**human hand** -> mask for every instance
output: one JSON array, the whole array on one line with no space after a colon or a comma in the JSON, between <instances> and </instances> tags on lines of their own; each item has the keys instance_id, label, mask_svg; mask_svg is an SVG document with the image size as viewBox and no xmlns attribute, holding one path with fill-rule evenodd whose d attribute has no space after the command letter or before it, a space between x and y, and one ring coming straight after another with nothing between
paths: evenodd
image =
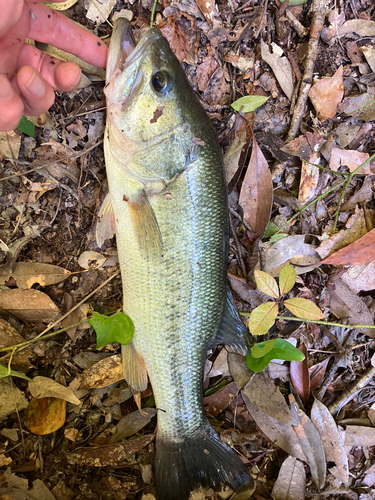
<instances>
[{"instance_id":1,"label":"human hand","mask_svg":"<svg viewBox=\"0 0 375 500\"><path fill-rule=\"evenodd\" d=\"M54 89L62 91L70 91L76 89L81 79L81 71L77 64L70 62L64 62L43 53L35 47L24 42L26 38L49 44L74 55L100 68L105 68L107 51L106 45L95 35L81 28L65 16L58 12L42 4L42 0L0 0L1 15L0 20L0 131L8 131L16 128L23 114L30 116L38 116L47 110L54 102Z\"/></svg>"}]
</instances>

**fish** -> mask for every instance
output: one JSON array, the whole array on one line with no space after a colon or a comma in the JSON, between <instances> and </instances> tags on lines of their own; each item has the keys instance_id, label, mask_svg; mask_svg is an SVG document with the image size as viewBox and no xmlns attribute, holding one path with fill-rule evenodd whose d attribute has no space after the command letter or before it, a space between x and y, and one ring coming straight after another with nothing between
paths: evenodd
<instances>
[{"instance_id":1,"label":"fish","mask_svg":"<svg viewBox=\"0 0 375 500\"><path fill-rule=\"evenodd\" d=\"M149 378L152 386L157 410L157 421L155 465L156 495L158 500L188 500L190 493L202 487L220 489L221 485L227 485L237 491L254 486L246 466L232 449L222 442L209 423L204 411L202 390L203 372L207 350L223 344L244 351L251 343L251 338L237 311L227 282L228 228L228 204L222 155L216 134L205 112L190 85L180 63L173 53L167 40L157 28L151 28L135 45L130 23L121 16L115 23L108 54L105 89L107 112L104 147L109 193L99 214L100 222L97 238L99 245L115 230L123 289L123 310L134 322L134 336L130 344L122 346L124 378L135 393L146 390Z\"/></svg>"}]
</instances>

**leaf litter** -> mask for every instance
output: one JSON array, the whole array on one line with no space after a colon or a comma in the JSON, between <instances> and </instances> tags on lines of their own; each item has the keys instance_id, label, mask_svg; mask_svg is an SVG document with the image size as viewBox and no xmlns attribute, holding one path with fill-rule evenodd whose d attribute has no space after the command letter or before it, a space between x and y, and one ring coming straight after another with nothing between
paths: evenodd
<instances>
[{"instance_id":1,"label":"leaf litter","mask_svg":"<svg viewBox=\"0 0 375 500\"><path fill-rule=\"evenodd\" d=\"M229 257L229 279L239 311L247 313L262 304L273 316L257 343L287 339L307 346L304 362L271 363L261 374L252 374L243 356L220 348L209 352L204 390L216 391L205 398L206 408L221 436L238 451L257 481L256 498L303 498L321 493L328 499L343 495L366 500L362 487L374 487L374 409L371 378L374 329L358 327L344 338L345 324L373 325L375 313L374 224L374 162L369 160L374 148L375 93L373 85L375 24L372 1L364 0L353 9L348 2L326 11L316 0L304 6L283 5L277 15L274 7L253 2L196 2L157 5L156 19L184 67L218 133L225 157L232 227ZM139 398L140 410L123 377L116 335L96 352L96 338L87 321L76 327L89 309L106 316L121 309L121 285L109 237L99 249L95 242L95 212L106 193L102 141L104 95L87 77L79 92L59 94L52 109L36 121L36 138L12 132L0 136L1 185L0 202L3 223L0 232L0 347L5 377L9 367L33 381L15 377L0 378L0 408L3 428L32 433L17 447L3 434L0 438L0 495L48 500L120 498L154 500L152 469L156 411L150 386ZM149 25L151 3L124 4L136 31ZM99 11L89 2L97 33L105 39L112 32L109 23L98 23L103 14L113 20L110 1ZM75 5L68 14L85 26L87 11ZM61 314L68 315L62 322L70 331L42 339L58 327ZM290 379L305 403L286 402L291 390ZM103 80L103 73L82 65L83 72L94 81ZM260 271L280 280L269 282L267 293L257 276ZM14 353L9 348L42 335L40 340ZM296 132L288 131L292 115L301 124ZM326 410L342 398L341 414ZM114 474L110 467L122 465L126 474ZM314 81L302 77L311 66ZM290 312L300 317L300 321L290 321ZM364 387L355 389L360 380L367 380ZM28 391L39 382L39 392ZM313 313L306 301L317 305ZM297 376L294 367L304 368ZM214 499L211 489L205 498ZM43 448L37 443L43 434Z\"/></svg>"}]
</instances>

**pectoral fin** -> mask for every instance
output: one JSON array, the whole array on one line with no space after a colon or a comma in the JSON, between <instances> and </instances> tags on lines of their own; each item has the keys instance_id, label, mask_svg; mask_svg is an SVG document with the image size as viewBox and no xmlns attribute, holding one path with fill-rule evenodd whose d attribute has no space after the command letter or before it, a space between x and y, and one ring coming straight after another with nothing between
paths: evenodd
<instances>
[{"instance_id":1,"label":"pectoral fin","mask_svg":"<svg viewBox=\"0 0 375 500\"><path fill-rule=\"evenodd\" d=\"M96 240L99 247L103 245L105 240L112 238L115 234L116 231L115 220L112 204L109 192L103 202L101 206L99 211L98 218L96 226Z\"/></svg>"},{"instance_id":2,"label":"pectoral fin","mask_svg":"<svg viewBox=\"0 0 375 500\"><path fill-rule=\"evenodd\" d=\"M246 351L251 344L253 343L251 335L242 321L237 311L231 292L228 288L226 300L223 311L221 322L215 338L209 347L213 347L220 344L227 345L236 349L242 352Z\"/></svg>"},{"instance_id":3,"label":"pectoral fin","mask_svg":"<svg viewBox=\"0 0 375 500\"><path fill-rule=\"evenodd\" d=\"M157 220L153 209L144 192L142 192L135 200L127 199L134 232L136 236L140 252L142 256L145 260L151 260L155 258L160 258L163 254L163 246L162 239Z\"/></svg>"},{"instance_id":4,"label":"pectoral fin","mask_svg":"<svg viewBox=\"0 0 375 500\"><path fill-rule=\"evenodd\" d=\"M127 345L122 345L122 350L123 372L124 378L131 388L133 390L137 392L143 392L147 387L148 380L146 366L143 358L136 350L132 341Z\"/></svg>"}]
</instances>

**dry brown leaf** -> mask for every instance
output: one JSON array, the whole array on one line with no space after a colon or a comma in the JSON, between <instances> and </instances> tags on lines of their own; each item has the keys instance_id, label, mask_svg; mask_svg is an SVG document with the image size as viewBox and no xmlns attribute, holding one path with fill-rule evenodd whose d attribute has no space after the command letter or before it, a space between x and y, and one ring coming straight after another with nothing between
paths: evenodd
<instances>
[{"instance_id":1,"label":"dry brown leaf","mask_svg":"<svg viewBox=\"0 0 375 500\"><path fill-rule=\"evenodd\" d=\"M228 363L228 351L224 347L219 353L214 362L208 374L209 378L215 377L219 375L225 377L230 376L230 373Z\"/></svg>"},{"instance_id":2,"label":"dry brown leaf","mask_svg":"<svg viewBox=\"0 0 375 500\"><path fill-rule=\"evenodd\" d=\"M90 368L84 371L81 384L80 389L94 389L106 387L112 384L123 380L122 358L121 355L113 355L115 356L108 357L96 363Z\"/></svg>"},{"instance_id":3,"label":"dry brown leaf","mask_svg":"<svg viewBox=\"0 0 375 500\"><path fill-rule=\"evenodd\" d=\"M88 448L79 448L67 455L67 459L70 464L88 467L103 467L110 466L112 467L124 463L122 462L152 442L154 438L154 434L150 434L138 439L131 440L121 443Z\"/></svg>"},{"instance_id":4,"label":"dry brown leaf","mask_svg":"<svg viewBox=\"0 0 375 500\"><path fill-rule=\"evenodd\" d=\"M4 320L0 318L0 348L12 346L25 342L25 339L13 328L9 322ZM28 358L31 354L31 350L30 347L27 347L23 350L15 353L12 357L12 366L15 368L28 369L32 367L32 366Z\"/></svg>"},{"instance_id":5,"label":"dry brown leaf","mask_svg":"<svg viewBox=\"0 0 375 500\"><path fill-rule=\"evenodd\" d=\"M0 132L0 158L1 160L5 157L16 159L18 159L20 149L22 133L17 130L13 131L5 132Z\"/></svg>"},{"instance_id":6,"label":"dry brown leaf","mask_svg":"<svg viewBox=\"0 0 375 500\"><path fill-rule=\"evenodd\" d=\"M268 299L256 289L252 289L245 279L229 273L228 278L230 285L233 291L244 301L251 305L251 309L253 309L264 302Z\"/></svg>"},{"instance_id":7,"label":"dry brown leaf","mask_svg":"<svg viewBox=\"0 0 375 500\"><path fill-rule=\"evenodd\" d=\"M351 425L347 425L345 431L345 446L358 447L368 447L375 446L375 428L364 426Z\"/></svg>"},{"instance_id":8,"label":"dry brown leaf","mask_svg":"<svg viewBox=\"0 0 375 500\"><path fill-rule=\"evenodd\" d=\"M248 149L249 145L247 138L247 133L246 129L241 129L235 136L224 155L224 166L227 185L231 182L239 168L239 163L242 152L244 148Z\"/></svg>"},{"instance_id":9,"label":"dry brown leaf","mask_svg":"<svg viewBox=\"0 0 375 500\"><path fill-rule=\"evenodd\" d=\"M289 395L289 398L291 406L291 411L296 423L293 427L294 430L299 439L303 451L308 459L310 469L313 481L319 490L324 487L326 475L326 463L324 450L322 441L316 429L306 414L299 408L294 399L293 395Z\"/></svg>"},{"instance_id":10,"label":"dry brown leaf","mask_svg":"<svg viewBox=\"0 0 375 500\"><path fill-rule=\"evenodd\" d=\"M47 398L49 397L61 399L75 405L79 405L80 401L74 394L72 390L60 384L52 379L46 377L40 376L36 376L29 384L29 390L31 394L34 398Z\"/></svg>"},{"instance_id":11,"label":"dry brown leaf","mask_svg":"<svg viewBox=\"0 0 375 500\"><path fill-rule=\"evenodd\" d=\"M127 415L121 419L118 423L116 427L116 431L111 438L109 444L113 444L122 441L126 438L131 436L135 434L145 427L157 413L157 410L154 408L145 408L141 410L143 411L138 410Z\"/></svg>"},{"instance_id":12,"label":"dry brown leaf","mask_svg":"<svg viewBox=\"0 0 375 500\"><path fill-rule=\"evenodd\" d=\"M340 211L343 212L352 212L356 207L358 203L365 203L370 202L374 196L372 188L375 180L374 176L366 176L363 183L362 187L357 191L341 206Z\"/></svg>"},{"instance_id":13,"label":"dry brown leaf","mask_svg":"<svg viewBox=\"0 0 375 500\"><path fill-rule=\"evenodd\" d=\"M250 376L254 373L250 371L246 364L245 356L235 353L228 352L228 363L230 372L236 385L238 389L242 389L249 380Z\"/></svg>"},{"instance_id":14,"label":"dry brown leaf","mask_svg":"<svg viewBox=\"0 0 375 500\"><path fill-rule=\"evenodd\" d=\"M44 398L32 398L27 411L27 416L28 422L27 429L34 434L39 435L45 435L53 433L64 425L66 417L66 408L67 402L61 399L50 397Z\"/></svg>"},{"instance_id":15,"label":"dry brown leaf","mask_svg":"<svg viewBox=\"0 0 375 500\"><path fill-rule=\"evenodd\" d=\"M28 405L28 401L24 395L24 393L19 390L12 381L11 377L9 377L0 379L0 420L5 418L12 413L17 411L19 412L25 409Z\"/></svg>"},{"instance_id":16,"label":"dry brown leaf","mask_svg":"<svg viewBox=\"0 0 375 500\"><path fill-rule=\"evenodd\" d=\"M323 379L326 372L326 369L331 358L331 356L328 356L325 360L321 362L311 366L309 369L310 385L312 391L315 391L320 385Z\"/></svg>"},{"instance_id":17,"label":"dry brown leaf","mask_svg":"<svg viewBox=\"0 0 375 500\"><path fill-rule=\"evenodd\" d=\"M337 37L342 37L348 33L352 33L354 32L363 37L370 36L375 36L375 22L370 20L359 19L350 20L345 22L342 26L340 26L337 32Z\"/></svg>"},{"instance_id":18,"label":"dry brown leaf","mask_svg":"<svg viewBox=\"0 0 375 500\"><path fill-rule=\"evenodd\" d=\"M375 69L375 52L374 47L370 45L371 46L365 46L361 47L362 53L363 53L365 57L367 62L371 68L371 69L374 73Z\"/></svg>"},{"instance_id":19,"label":"dry brown leaf","mask_svg":"<svg viewBox=\"0 0 375 500\"><path fill-rule=\"evenodd\" d=\"M102 267L106 260L105 256L97 252L90 250L89 251L85 251L79 256L78 263L82 268L87 270L92 268L97 269L101 267Z\"/></svg>"},{"instance_id":20,"label":"dry brown leaf","mask_svg":"<svg viewBox=\"0 0 375 500\"><path fill-rule=\"evenodd\" d=\"M272 178L268 164L254 137L253 139L253 146L250 160L241 189L239 200L239 205L243 208L245 220L256 234L262 237L270 219L273 197L273 191Z\"/></svg>"},{"instance_id":21,"label":"dry brown leaf","mask_svg":"<svg viewBox=\"0 0 375 500\"><path fill-rule=\"evenodd\" d=\"M209 81L211 77L217 69L219 65L215 57L215 53L212 47L208 45L207 54L203 59L202 63L197 66L196 73L197 83L198 89L203 93L206 89Z\"/></svg>"},{"instance_id":22,"label":"dry brown leaf","mask_svg":"<svg viewBox=\"0 0 375 500\"><path fill-rule=\"evenodd\" d=\"M289 454L307 463L308 463L307 457L303 451L299 440L290 424L285 424L267 415L260 410L243 394L243 398L250 414L259 428L265 434L269 440Z\"/></svg>"},{"instance_id":23,"label":"dry brown leaf","mask_svg":"<svg viewBox=\"0 0 375 500\"><path fill-rule=\"evenodd\" d=\"M375 260L368 264L364 264L352 266L348 268L346 272L341 276L342 281L347 284L350 289L357 293L364 291L370 291L375 289Z\"/></svg>"},{"instance_id":24,"label":"dry brown leaf","mask_svg":"<svg viewBox=\"0 0 375 500\"><path fill-rule=\"evenodd\" d=\"M180 62L184 60L189 63L186 59L189 55L197 35L196 36L197 31L194 29L194 25L189 27L186 18L182 17L177 18L172 16L162 20L158 27L162 32L165 38L167 39L172 50ZM193 59L190 63L194 61Z\"/></svg>"},{"instance_id":25,"label":"dry brown leaf","mask_svg":"<svg viewBox=\"0 0 375 500\"><path fill-rule=\"evenodd\" d=\"M264 373L260 372L261 373L255 373L246 386L242 389L243 393L252 403L256 405L258 409L267 415L285 424L292 424L293 418L288 406L278 387L277 387L273 381L266 377Z\"/></svg>"},{"instance_id":26,"label":"dry brown leaf","mask_svg":"<svg viewBox=\"0 0 375 500\"><path fill-rule=\"evenodd\" d=\"M350 172L352 172L356 169L369 158L369 154L353 150L345 150L338 148L332 148L331 157L329 165L329 168L335 171L339 169L340 166L345 166L349 168ZM365 165L356 175L368 175L375 174L375 167L374 163L370 162Z\"/></svg>"},{"instance_id":27,"label":"dry brown leaf","mask_svg":"<svg viewBox=\"0 0 375 500\"><path fill-rule=\"evenodd\" d=\"M340 66L333 76L328 78L324 78L320 80L312 86L309 93L309 97L314 107L319 119L322 121L332 118L336 115L338 105L342 100L344 94L343 79L342 81L343 71L343 66Z\"/></svg>"},{"instance_id":28,"label":"dry brown leaf","mask_svg":"<svg viewBox=\"0 0 375 500\"><path fill-rule=\"evenodd\" d=\"M24 321L34 322L43 322L47 323L56 319L60 312L58 308L46 294L37 290L8 289L0 292L0 307L12 314L17 318Z\"/></svg>"},{"instance_id":29,"label":"dry brown leaf","mask_svg":"<svg viewBox=\"0 0 375 500\"><path fill-rule=\"evenodd\" d=\"M374 319L372 314L371 314L362 298L358 297L340 278L334 282L335 289L330 291L329 290L330 298L330 307L332 314L338 318L347 320L349 324L365 324L374 325ZM375 338L375 329L359 329L358 330L368 336Z\"/></svg>"},{"instance_id":30,"label":"dry brown leaf","mask_svg":"<svg viewBox=\"0 0 375 500\"><path fill-rule=\"evenodd\" d=\"M43 263L19 262L15 264L13 271L6 265L0 267L0 284L3 285L11 278L15 281L18 288L29 289L37 282L40 286L46 286L57 283L62 281L72 274L67 270L58 266Z\"/></svg>"},{"instance_id":31,"label":"dry brown leaf","mask_svg":"<svg viewBox=\"0 0 375 500\"><path fill-rule=\"evenodd\" d=\"M214 22L214 18L218 13L217 8L215 2L215 0L196 0L196 2L200 10L206 19L210 24L212 26Z\"/></svg>"},{"instance_id":32,"label":"dry brown leaf","mask_svg":"<svg viewBox=\"0 0 375 500\"><path fill-rule=\"evenodd\" d=\"M280 469L278 477L272 490L272 498L275 500L305 500L306 475L304 466L296 457L289 456L283 463Z\"/></svg>"},{"instance_id":33,"label":"dry brown leaf","mask_svg":"<svg viewBox=\"0 0 375 500\"><path fill-rule=\"evenodd\" d=\"M305 356L304 360L300 362L292 361L290 363L290 375L292 383L298 394L301 398L304 403L308 402L310 398L310 379L307 362L307 349L305 344L301 344L298 348Z\"/></svg>"},{"instance_id":34,"label":"dry brown leaf","mask_svg":"<svg viewBox=\"0 0 375 500\"><path fill-rule=\"evenodd\" d=\"M327 264L339 266L351 265L367 264L374 260L375 260L375 254L374 250L375 246L375 229L373 229L352 243L337 251L321 262L321 264Z\"/></svg>"},{"instance_id":35,"label":"dry brown leaf","mask_svg":"<svg viewBox=\"0 0 375 500\"><path fill-rule=\"evenodd\" d=\"M216 417L220 413L225 410L238 395L239 391L234 381L216 392L208 396L203 399L205 409L208 414Z\"/></svg>"},{"instance_id":36,"label":"dry brown leaf","mask_svg":"<svg viewBox=\"0 0 375 500\"><path fill-rule=\"evenodd\" d=\"M276 78L285 95L286 95L290 101L292 98L294 88L293 83L293 73L291 65L287 57L283 56L283 50L275 43L271 43L272 53L267 44L261 39L261 55L263 60L271 67Z\"/></svg>"},{"instance_id":37,"label":"dry brown leaf","mask_svg":"<svg viewBox=\"0 0 375 500\"><path fill-rule=\"evenodd\" d=\"M337 468L335 476L345 485L347 486L349 481L349 472L348 459L344 444L334 419L325 405L319 401L315 399L311 412L311 420L320 435L323 444L326 460L329 462L333 462L336 464Z\"/></svg>"}]
</instances>

